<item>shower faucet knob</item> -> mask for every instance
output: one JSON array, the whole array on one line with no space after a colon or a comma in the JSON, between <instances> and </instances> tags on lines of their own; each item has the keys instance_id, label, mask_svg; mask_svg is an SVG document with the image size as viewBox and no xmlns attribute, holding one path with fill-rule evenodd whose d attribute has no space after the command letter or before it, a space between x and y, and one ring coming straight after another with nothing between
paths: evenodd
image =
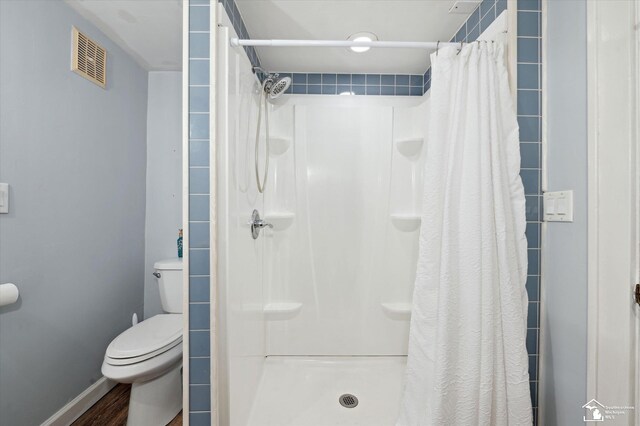
<instances>
[{"instance_id":1,"label":"shower faucet knob","mask_svg":"<svg viewBox=\"0 0 640 426\"><path fill-rule=\"evenodd\" d=\"M266 227L273 228L273 225L264 221L265 220L257 220L253 225L258 228L262 228Z\"/></svg>"},{"instance_id":2,"label":"shower faucet knob","mask_svg":"<svg viewBox=\"0 0 640 426\"><path fill-rule=\"evenodd\" d=\"M260 217L258 210L254 210L251 219L249 223L251 231L252 238L256 240L259 236L261 229L268 227L273 229L273 225L264 221Z\"/></svg>"}]
</instances>

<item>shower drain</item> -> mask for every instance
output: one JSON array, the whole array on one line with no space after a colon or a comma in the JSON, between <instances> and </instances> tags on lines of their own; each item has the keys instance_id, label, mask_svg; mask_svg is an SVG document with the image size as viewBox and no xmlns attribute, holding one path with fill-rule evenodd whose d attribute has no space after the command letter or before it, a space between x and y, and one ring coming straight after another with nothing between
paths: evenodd
<instances>
[{"instance_id":1,"label":"shower drain","mask_svg":"<svg viewBox=\"0 0 640 426\"><path fill-rule=\"evenodd\" d=\"M339 397L339 402L343 407L348 408L353 408L357 406L358 404L358 398L355 396L351 394L344 394Z\"/></svg>"}]
</instances>

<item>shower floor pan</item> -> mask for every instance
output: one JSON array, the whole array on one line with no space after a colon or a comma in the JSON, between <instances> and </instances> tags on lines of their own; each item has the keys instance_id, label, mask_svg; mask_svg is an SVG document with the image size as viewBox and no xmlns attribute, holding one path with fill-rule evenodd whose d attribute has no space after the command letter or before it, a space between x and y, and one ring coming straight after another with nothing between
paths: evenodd
<instances>
[{"instance_id":1,"label":"shower floor pan","mask_svg":"<svg viewBox=\"0 0 640 426\"><path fill-rule=\"evenodd\" d=\"M250 417L249 426L387 426L394 425L398 414L407 357L315 357L271 356L266 359L263 374ZM339 399L343 394L351 394L359 400L357 406L348 408L341 405Z\"/></svg>"}]
</instances>

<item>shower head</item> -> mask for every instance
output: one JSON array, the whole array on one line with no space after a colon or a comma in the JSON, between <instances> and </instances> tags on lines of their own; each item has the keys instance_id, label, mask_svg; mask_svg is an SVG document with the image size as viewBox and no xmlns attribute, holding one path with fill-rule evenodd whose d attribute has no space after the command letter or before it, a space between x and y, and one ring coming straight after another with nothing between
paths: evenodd
<instances>
[{"instance_id":1,"label":"shower head","mask_svg":"<svg viewBox=\"0 0 640 426\"><path fill-rule=\"evenodd\" d=\"M278 97L287 90L287 89L291 84L291 77L279 77L279 74L275 73L271 73L267 74L263 68L257 67L253 67L254 73L258 72L262 72L264 76L262 86L265 95L270 99L274 99Z\"/></svg>"},{"instance_id":2,"label":"shower head","mask_svg":"<svg viewBox=\"0 0 640 426\"><path fill-rule=\"evenodd\" d=\"M287 90L291 83L291 77L284 77L278 78L276 75L268 86L265 86L265 90L267 90L267 93L270 99L274 99L278 97Z\"/></svg>"}]
</instances>

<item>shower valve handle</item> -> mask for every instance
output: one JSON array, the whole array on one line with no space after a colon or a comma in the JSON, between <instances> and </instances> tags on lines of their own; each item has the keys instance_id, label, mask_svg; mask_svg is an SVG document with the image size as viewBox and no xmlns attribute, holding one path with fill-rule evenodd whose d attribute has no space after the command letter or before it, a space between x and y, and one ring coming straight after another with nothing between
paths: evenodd
<instances>
[{"instance_id":1,"label":"shower valve handle","mask_svg":"<svg viewBox=\"0 0 640 426\"><path fill-rule=\"evenodd\" d=\"M252 214L251 220L249 222L251 233L253 239L257 239L260 233L260 230L266 227L273 228L273 225L264 221L260 217L258 210L254 210Z\"/></svg>"},{"instance_id":2,"label":"shower valve handle","mask_svg":"<svg viewBox=\"0 0 640 426\"><path fill-rule=\"evenodd\" d=\"M273 225L264 221L265 220L258 220L253 223L253 226L258 228L262 228L266 227L273 228Z\"/></svg>"}]
</instances>

